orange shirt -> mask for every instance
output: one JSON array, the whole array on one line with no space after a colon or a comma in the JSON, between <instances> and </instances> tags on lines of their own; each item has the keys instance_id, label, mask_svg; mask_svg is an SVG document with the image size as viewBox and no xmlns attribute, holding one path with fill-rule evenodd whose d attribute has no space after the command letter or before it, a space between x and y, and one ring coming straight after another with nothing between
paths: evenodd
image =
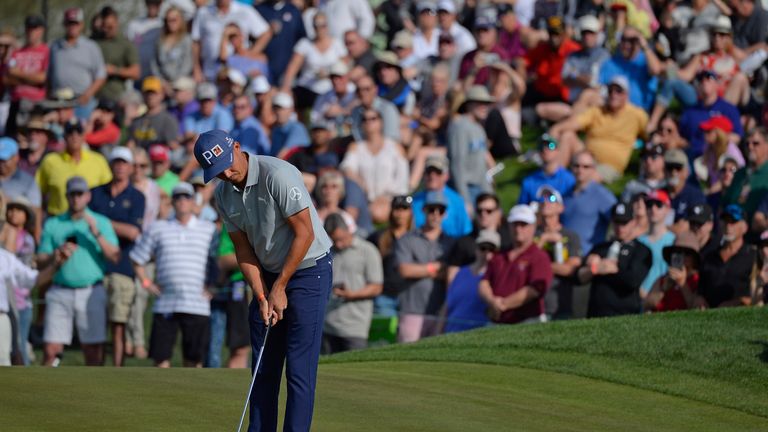
<instances>
[{"instance_id":1,"label":"orange shirt","mask_svg":"<svg viewBox=\"0 0 768 432\"><path fill-rule=\"evenodd\" d=\"M548 42L540 42L535 48L530 51L526 57L526 62L529 71L533 73L536 77L533 83L534 90L549 98L559 98L564 101L568 101L568 88L563 85L562 80L562 69L567 56L581 48L579 44L567 37L562 43L557 51L554 51Z\"/></svg>"}]
</instances>

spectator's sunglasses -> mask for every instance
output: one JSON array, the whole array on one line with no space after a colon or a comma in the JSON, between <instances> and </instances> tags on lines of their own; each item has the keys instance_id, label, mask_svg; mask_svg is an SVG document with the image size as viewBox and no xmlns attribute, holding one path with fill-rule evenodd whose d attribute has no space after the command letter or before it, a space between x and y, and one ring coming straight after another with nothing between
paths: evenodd
<instances>
[{"instance_id":1,"label":"spectator's sunglasses","mask_svg":"<svg viewBox=\"0 0 768 432\"><path fill-rule=\"evenodd\" d=\"M649 200L645 200L645 206L649 208L653 207L662 208L664 207L664 203L662 201L654 199L647 199Z\"/></svg>"},{"instance_id":2,"label":"spectator's sunglasses","mask_svg":"<svg viewBox=\"0 0 768 432\"><path fill-rule=\"evenodd\" d=\"M594 168L594 164L586 164L572 163L571 166L572 170L581 169L589 169Z\"/></svg>"},{"instance_id":3,"label":"spectator's sunglasses","mask_svg":"<svg viewBox=\"0 0 768 432\"><path fill-rule=\"evenodd\" d=\"M479 245L478 244L478 248L481 252L486 253L490 252L494 253L498 251L498 248L493 245L494 244L487 243L483 243Z\"/></svg>"},{"instance_id":4,"label":"spectator's sunglasses","mask_svg":"<svg viewBox=\"0 0 768 432\"><path fill-rule=\"evenodd\" d=\"M665 164L665 171L671 172L678 171L682 171L684 167L683 166L682 164L674 163L669 163Z\"/></svg>"},{"instance_id":5,"label":"spectator's sunglasses","mask_svg":"<svg viewBox=\"0 0 768 432\"><path fill-rule=\"evenodd\" d=\"M363 116L362 120L364 121L362 122L372 122L380 119L380 116L376 115L372 115L374 116Z\"/></svg>"},{"instance_id":6,"label":"spectator's sunglasses","mask_svg":"<svg viewBox=\"0 0 768 432\"><path fill-rule=\"evenodd\" d=\"M489 208L479 207L477 209L478 214L491 214L498 210L498 207Z\"/></svg>"},{"instance_id":7,"label":"spectator's sunglasses","mask_svg":"<svg viewBox=\"0 0 768 432\"><path fill-rule=\"evenodd\" d=\"M445 206L433 205L431 206L425 206L423 211L427 214L431 214L435 212L437 212L441 215L445 214L446 210Z\"/></svg>"},{"instance_id":8,"label":"spectator's sunglasses","mask_svg":"<svg viewBox=\"0 0 768 432\"><path fill-rule=\"evenodd\" d=\"M619 86L615 85L612 85L608 87L608 91L609 93L613 93L624 94L625 92L623 88Z\"/></svg>"}]
</instances>

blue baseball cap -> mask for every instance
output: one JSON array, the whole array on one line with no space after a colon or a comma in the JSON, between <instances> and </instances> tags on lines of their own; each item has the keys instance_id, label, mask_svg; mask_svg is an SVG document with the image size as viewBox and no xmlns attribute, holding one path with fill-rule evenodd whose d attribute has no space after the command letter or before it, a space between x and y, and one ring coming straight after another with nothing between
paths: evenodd
<instances>
[{"instance_id":1,"label":"blue baseball cap","mask_svg":"<svg viewBox=\"0 0 768 432\"><path fill-rule=\"evenodd\" d=\"M7 161L18 153L18 144L13 138L7 137L0 137L0 160Z\"/></svg>"},{"instance_id":2,"label":"blue baseball cap","mask_svg":"<svg viewBox=\"0 0 768 432\"><path fill-rule=\"evenodd\" d=\"M200 135L197 140L194 147L194 155L200 165L204 171L204 181L207 183L232 165L233 161L233 146L234 140L229 134L222 130L211 130Z\"/></svg>"},{"instance_id":3,"label":"blue baseball cap","mask_svg":"<svg viewBox=\"0 0 768 432\"><path fill-rule=\"evenodd\" d=\"M722 219L729 220L734 222L738 222L744 220L744 213L742 208L737 204L731 204L726 206L722 213Z\"/></svg>"}]
</instances>

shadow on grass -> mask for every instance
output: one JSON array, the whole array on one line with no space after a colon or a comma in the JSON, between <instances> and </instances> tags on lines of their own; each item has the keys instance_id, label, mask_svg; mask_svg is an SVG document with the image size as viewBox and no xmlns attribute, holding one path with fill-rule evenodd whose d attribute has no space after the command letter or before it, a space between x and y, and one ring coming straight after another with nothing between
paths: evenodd
<instances>
[{"instance_id":1,"label":"shadow on grass","mask_svg":"<svg viewBox=\"0 0 768 432\"><path fill-rule=\"evenodd\" d=\"M763 363L768 363L768 343L767 341L763 341L755 340L756 341L751 341L750 344L759 346L763 349L761 353L759 353L756 357L760 359Z\"/></svg>"}]
</instances>

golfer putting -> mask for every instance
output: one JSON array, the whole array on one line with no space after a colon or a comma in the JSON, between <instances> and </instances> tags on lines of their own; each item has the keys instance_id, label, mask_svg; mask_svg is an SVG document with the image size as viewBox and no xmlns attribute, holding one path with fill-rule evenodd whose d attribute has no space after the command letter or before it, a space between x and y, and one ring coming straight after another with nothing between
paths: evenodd
<instances>
[{"instance_id":1,"label":"golfer putting","mask_svg":"<svg viewBox=\"0 0 768 432\"><path fill-rule=\"evenodd\" d=\"M250 395L249 431L276 431L278 420L278 396L284 362L286 364L287 400L284 421L284 431L309 431L312 419L317 369L326 303L331 292L332 270L331 241L325 232L298 170L291 164L273 157L253 155L242 151L240 145L224 131L214 130L201 134L195 144L194 154L203 170L206 183L216 177L222 180L215 190L216 205L234 244L238 264L255 295L249 306L249 322L254 368L260 347L264 347L258 371L254 370L253 389ZM269 328L269 339L264 342Z\"/></svg>"}]
</instances>

